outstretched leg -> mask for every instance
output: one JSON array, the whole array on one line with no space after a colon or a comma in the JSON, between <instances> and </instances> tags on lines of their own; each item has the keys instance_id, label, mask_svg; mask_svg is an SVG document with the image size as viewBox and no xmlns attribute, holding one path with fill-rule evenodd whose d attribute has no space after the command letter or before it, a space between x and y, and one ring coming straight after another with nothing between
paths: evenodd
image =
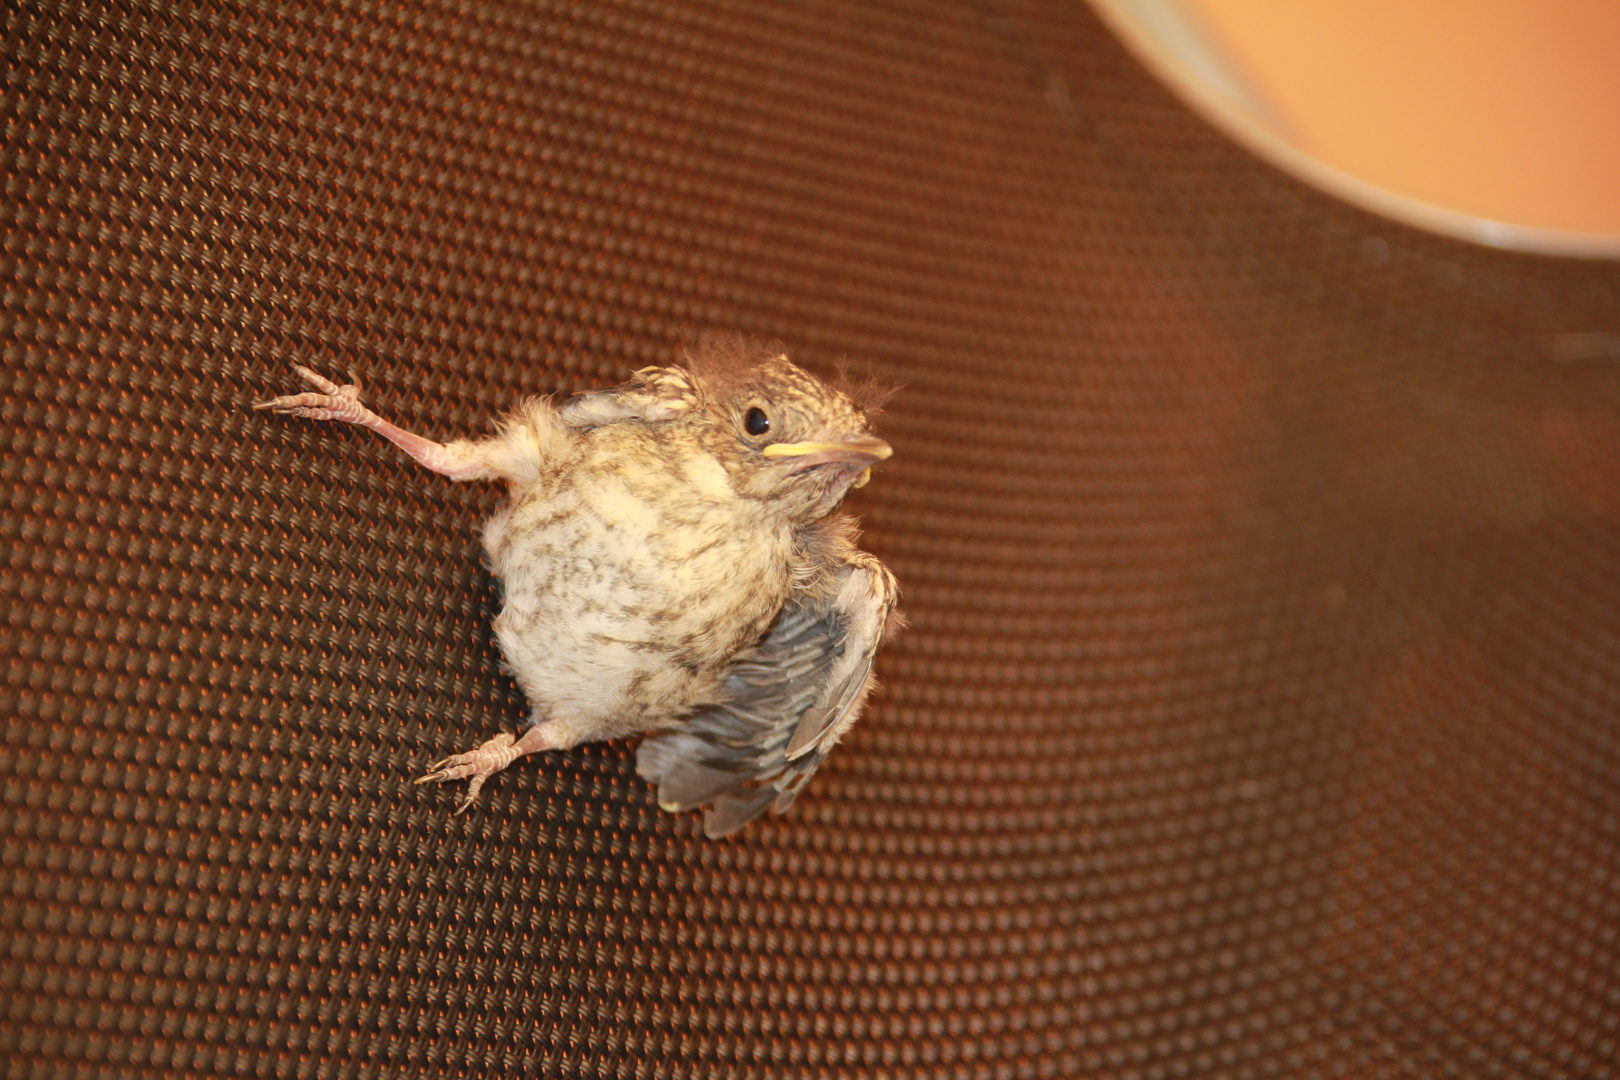
<instances>
[{"instance_id":1,"label":"outstretched leg","mask_svg":"<svg viewBox=\"0 0 1620 1080\"><path fill-rule=\"evenodd\" d=\"M452 781L465 778L471 780L465 796L455 812L459 815L472 805L486 780L526 754L557 748L549 741L543 724L531 727L520 737L507 733L500 734L472 750L454 755L430 766L430 772L416 780L417 784Z\"/></svg>"},{"instance_id":2,"label":"outstretched leg","mask_svg":"<svg viewBox=\"0 0 1620 1080\"><path fill-rule=\"evenodd\" d=\"M483 444L460 442L441 444L404 430L380 417L361 403L360 388L356 385L339 385L302 366L295 366L295 370L318 391L280 397L253 405L257 409L269 409L282 414L314 419L342 421L371 429L388 439L430 470L456 480L493 479L503 475L492 467L482 450Z\"/></svg>"}]
</instances>

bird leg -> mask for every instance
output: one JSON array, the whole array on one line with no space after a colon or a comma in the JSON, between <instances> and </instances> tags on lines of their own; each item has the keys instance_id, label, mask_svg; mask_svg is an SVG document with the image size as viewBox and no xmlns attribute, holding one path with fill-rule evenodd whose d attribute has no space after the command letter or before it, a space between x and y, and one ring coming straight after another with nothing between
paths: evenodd
<instances>
[{"instance_id":1,"label":"bird leg","mask_svg":"<svg viewBox=\"0 0 1620 1080\"><path fill-rule=\"evenodd\" d=\"M485 461L478 445L461 442L449 445L438 443L402 429L379 416L361 403L359 385L338 385L302 365L294 369L318 391L279 397L255 404L254 409L268 409L282 414L312 419L341 421L371 429L394 443L426 468L455 480L485 479L493 476L489 464Z\"/></svg>"},{"instance_id":2,"label":"bird leg","mask_svg":"<svg viewBox=\"0 0 1620 1080\"><path fill-rule=\"evenodd\" d=\"M530 728L520 737L507 733L500 734L471 750L451 756L429 767L431 771L414 782L418 785L433 782L439 783L467 778L470 782L465 796L455 812L459 815L472 805L486 780L524 755L554 748L548 739L542 724Z\"/></svg>"}]
</instances>

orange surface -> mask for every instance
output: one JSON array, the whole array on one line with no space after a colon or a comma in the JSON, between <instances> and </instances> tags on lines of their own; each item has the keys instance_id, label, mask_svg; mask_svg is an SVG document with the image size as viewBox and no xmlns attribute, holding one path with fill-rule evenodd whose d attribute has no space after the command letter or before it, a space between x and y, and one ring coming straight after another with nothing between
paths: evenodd
<instances>
[{"instance_id":1,"label":"orange surface","mask_svg":"<svg viewBox=\"0 0 1620 1080\"><path fill-rule=\"evenodd\" d=\"M1184 0L1282 121L1300 148L1347 172L1422 201L1501 221L1547 228L1620 234L1620 4L1613 0Z\"/></svg>"}]
</instances>

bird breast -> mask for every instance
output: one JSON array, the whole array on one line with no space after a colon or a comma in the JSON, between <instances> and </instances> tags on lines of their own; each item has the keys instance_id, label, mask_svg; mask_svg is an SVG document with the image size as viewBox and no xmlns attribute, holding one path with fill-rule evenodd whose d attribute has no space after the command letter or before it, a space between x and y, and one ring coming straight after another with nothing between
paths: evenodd
<instances>
[{"instance_id":1,"label":"bird breast","mask_svg":"<svg viewBox=\"0 0 1620 1080\"><path fill-rule=\"evenodd\" d=\"M730 658L762 636L791 591L792 534L734 493L720 464L706 452L675 453L618 439L588 440L570 466L542 472L485 531L492 567L504 585L505 607L494 623L498 641L521 687L554 728L569 730L576 741L633 734L669 724L694 707L714 700Z\"/></svg>"}]
</instances>

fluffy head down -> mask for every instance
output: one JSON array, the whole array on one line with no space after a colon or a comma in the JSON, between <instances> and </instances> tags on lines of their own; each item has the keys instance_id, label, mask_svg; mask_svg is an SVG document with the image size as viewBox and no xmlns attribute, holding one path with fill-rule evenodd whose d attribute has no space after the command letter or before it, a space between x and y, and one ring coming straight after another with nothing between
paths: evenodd
<instances>
[{"instance_id":1,"label":"fluffy head down","mask_svg":"<svg viewBox=\"0 0 1620 1080\"><path fill-rule=\"evenodd\" d=\"M851 487L863 482L868 469L891 454L888 445L870 433L870 415L878 410L888 394L876 381L844 381L842 386L825 383L792 363L775 344L753 343L739 337L710 338L687 352L686 366L700 405L692 419L701 424L705 446L727 470L737 493L763 501L799 520L813 520L831 512Z\"/></svg>"},{"instance_id":2,"label":"fluffy head down","mask_svg":"<svg viewBox=\"0 0 1620 1080\"><path fill-rule=\"evenodd\" d=\"M685 350L683 366L712 392L721 393L758 377L761 369L772 360L785 359L786 350L780 342L751 339L739 334L729 333L704 336ZM849 371L846 363L840 361L834 380L824 383L793 367L819 386L830 388L847 401L870 424L897 391L897 387L874 375L855 376Z\"/></svg>"}]
</instances>

